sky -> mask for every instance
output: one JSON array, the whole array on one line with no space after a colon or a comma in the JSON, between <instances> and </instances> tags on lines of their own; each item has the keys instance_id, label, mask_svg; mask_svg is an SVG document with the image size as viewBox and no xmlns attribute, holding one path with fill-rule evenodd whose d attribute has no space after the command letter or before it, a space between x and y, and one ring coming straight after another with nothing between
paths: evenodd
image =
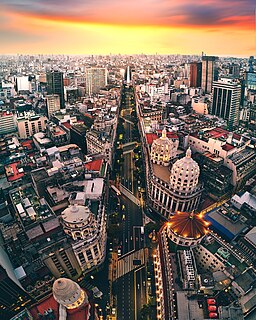
<instances>
[{"instance_id":1,"label":"sky","mask_svg":"<svg viewBox=\"0 0 256 320\"><path fill-rule=\"evenodd\" d=\"M200 54L203 50L207 55L240 56L247 57L251 55L256 55L255 0L202 0L198 1L186 0L51 0L0 0L0 54L111 54L138 54L142 53L149 54Z\"/></svg>"}]
</instances>

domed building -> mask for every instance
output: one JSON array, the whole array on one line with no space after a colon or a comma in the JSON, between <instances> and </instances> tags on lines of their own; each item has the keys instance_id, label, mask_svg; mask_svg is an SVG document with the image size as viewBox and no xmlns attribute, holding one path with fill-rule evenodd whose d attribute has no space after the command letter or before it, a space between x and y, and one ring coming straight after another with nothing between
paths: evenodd
<instances>
[{"instance_id":1,"label":"domed building","mask_svg":"<svg viewBox=\"0 0 256 320\"><path fill-rule=\"evenodd\" d=\"M207 232L209 224L210 223L206 222L200 214L195 214L192 212L179 212L179 211L174 214L176 215L171 216L167 225L167 234L171 241L177 245L184 246L195 246L200 242Z\"/></svg>"},{"instance_id":2,"label":"domed building","mask_svg":"<svg viewBox=\"0 0 256 320\"><path fill-rule=\"evenodd\" d=\"M170 185L172 189L176 192L188 193L194 191L198 184L198 180L200 172L200 170L199 166L196 161L194 161L191 157L191 149L189 148L186 153L185 157L175 162L171 170L170 181Z\"/></svg>"},{"instance_id":3,"label":"domed building","mask_svg":"<svg viewBox=\"0 0 256 320\"><path fill-rule=\"evenodd\" d=\"M171 159L175 158L177 154L178 142L177 140L172 140L167 137L166 127L162 131L162 136L159 138L153 141L151 148L151 155L150 153L151 161L154 163L165 166L168 166Z\"/></svg>"},{"instance_id":4,"label":"domed building","mask_svg":"<svg viewBox=\"0 0 256 320\"><path fill-rule=\"evenodd\" d=\"M186 212L190 212L197 209L201 196L204 187L199 182L199 178L200 170L198 164L191 158L191 150L188 149L185 156L175 162L172 166L171 173L167 167L154 164L151 165L152 170L149 170L149 177L147 181L147 185L149 198L149 204L162 215L168 218L174 214L172 213L179 211Z\"/></svg>"},{"instance_id":5,"label":"domed building","mask_svg":"<svg viewBox=\"0 0 256 320\"><path fill-rule=\"evenodd\" d=\"M90 210L87 206L73 205L63 211L61 216L65 233L69 234L74 240L85 240L92 237L94 233L97 233L97 223L94 216Z\"/></svg>"},{"instance_id":6,"label":"domed building","mask_svg":"<svg viewBox=\"0 0 256 320\"><path fill-rule=\"evenodd\" d=\"M52 290L54 299L61 305L65 307L65 308L69 310L78 308L88 304L88 297L85 291L81 289L79 285L75 282L69 279L65 278L60 278L56 280L55 279Z\"/></svg>"},{"instance_id":7,"label":"domed building","mask_svg":"<svg viewBox=\"0 0 256 320\"><path fill-rule=\"evenodd\" d=\"M105 257L106 239L106 231L102 232L101 226L95 216L88 207L79 205L71 205L62 212L61 217L61 222L63 226L64 232L70 236L72 240L71 243L73 251L81 268L84 273L88 272L97 267L103 262Z\"/></svg>"}]
</instances>

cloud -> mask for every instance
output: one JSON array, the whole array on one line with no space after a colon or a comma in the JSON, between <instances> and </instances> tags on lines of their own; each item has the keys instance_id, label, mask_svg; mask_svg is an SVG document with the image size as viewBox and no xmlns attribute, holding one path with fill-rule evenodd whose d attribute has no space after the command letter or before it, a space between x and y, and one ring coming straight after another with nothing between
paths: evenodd
<instances>
[{"instance_id":1,"label":"cloud","mask_svg":"<svg viewBox=\"0 0 256 320\"><path fill-rule=\"evenodd\" d=\"M253 25L253 14L255 6L254 0L201 0L199 4L192 4L190 0L183 0L177 1L163 0L159 1L155 0L131 0L127 1L111 0L34 0L0 0L0 4L4 5L8 8L26 14L57 20L69 20L73 21L102 23L119 24L144 25L197 26L214 26L216 27L228 25L238 25L241 27L248 27L248 25ZM244 17L249 17L249 21L245 21ZM236 16L236 20L231 18Z\"/></svg>"}]
</instances>

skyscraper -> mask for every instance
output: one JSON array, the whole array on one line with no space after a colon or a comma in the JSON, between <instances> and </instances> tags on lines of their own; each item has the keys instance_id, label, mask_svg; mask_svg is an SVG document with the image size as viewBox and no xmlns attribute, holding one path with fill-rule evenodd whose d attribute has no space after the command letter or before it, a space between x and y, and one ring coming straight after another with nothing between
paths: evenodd
<instances>
[{"instance_id":1,"label":"skyscraper","mask_svg":"<svg viewBox=\"0 0 256 320\"><path fill-rule=\"evenodd\" d=\"M55 112L60 110L60 96L57 94L50 94L52 95L47 95L46 98L47 108L47 112L48 118Z\"/></svg>"},{"instance_id":2,"label":"skyscraper","mask_svg":"<svg viewBox=\"0 0 256 320\"><path fill-rule=\"evenodd\" d=\"M0 320L7 320L14 315L20 310L26 306L31 304L33 302L33 298L21 287L11 279L8 275L7 271L0 265Z\"/></svg>"},{"instance_id":3,"label":"skyscraper","mask_svg":"<svg viewBox=\"0 0 256 320\"><path fill-rule=\"evenodd\" d=\"M64 91L63 73L55 70L53 71L47 72L47 93L50 94L58 94L60 98L60 108L63 109L65 108Z\"/></svg>"},{"instance_id":4,"label":"skyscraper","mask_svg":"<svg viewBox=\"0 0 256 320\"><path fill-rule=\"evenodd\" d=\"M201 87L202 69L202 63L200 62L192 62L190 65L190 87Z\"/></svg>"},{"instance_id":5,"label":"skyscraper","mask_svg":"<svg viewBox=\"0 0 256 320\"><path fill-rule=\"evenodd\" d=\"M204 92L205 93L211 93L212 89L212 85L213 81L217 81L218 79L218 72L216 64L216 62L218 59L218 57L212 56L203 56L202 59L202 76L201 85Z\"/></svg>"},{"instance_id":6,"label":"skyscraper","mask_svg":"<svg viewBox=\"0 0 256 320\"><path fill-rule=\"evenodd\" d=\"M85 70L86 86L86 92L89 96L90 95L93 93L98 93L100 89L105 87L107 84L107 72L106 68L88 68Z\"/></svg>"},{"instance_id":7,"label":"skyscraper","mask_svg":"<svg viewBox=\"0 0 256 320\"><path fill-rule=\"evenodd\" d=\"M232 130L234 126L238 124L239 116L239 108L241 92L241 85L231 79L222 78L220 81L214 81L212 91L212 99L211 114L218 116L228 121L228 130Z\"/></svg>"}]
</instances>

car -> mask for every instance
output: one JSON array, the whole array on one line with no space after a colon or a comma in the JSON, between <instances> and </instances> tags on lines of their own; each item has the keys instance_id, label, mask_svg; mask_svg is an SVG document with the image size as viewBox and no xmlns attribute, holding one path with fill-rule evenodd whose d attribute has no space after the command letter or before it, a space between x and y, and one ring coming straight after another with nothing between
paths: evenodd
<instances>
[{"instance_id":1,"label":"car","mask_svg":"<svg viewBox=\"0 0 256 320\"><path fill-rule=\"evenodd\" d=\"M210 299L207 299L207 304L210 305L215 305L216 304L216 300L212 298L208 298Z\"/></svg>"},{"instance_id":2,"label":"car","mask_svg":"<svg viewBox=\"0 0 256 320\"><path fill-rule=\"evenodd\" d=\"M218 318L218 314L216 313L210 312L209 314L209 318L212 319L217 319Z\"/></svg>"},{"instance_id":3,"label":"car","mask_svg":"<svg viewBox=\"0 0 256 320\"><path fill-rule=\"evenodd\" d=\"M117 250L118 256L121 256L122 255L121 248L118 248L118 252Z\"/></svg>"},{"instance_id":4,"label":"car","mask_svg":"<svg viewBox=\"0 0 256 320\"><path fill-rule=\"evenodd\" d=\"M122 220L125 220L126 218L124 213L122 216Z\"/></svg>"},{"instance_id":5,"label":"car","mask_svg":"<svg viewBox=\"0 0 256 320\"><path fill-rule=\"evenodd\" d=\"M208 311L211 312L216 312L217 308L215 305L209 305L208 307Z\"/></svg>"},{"instance_id":6,"label":"car","mask_svg":"<svg viewBox=\"0 0 256 320\"><path fill-rule=\"evenodd\" d=\"M95 287L92 289L93 295L95 298L101 298L103 294L97 287Z\"/></svg>"}]
</instances>

